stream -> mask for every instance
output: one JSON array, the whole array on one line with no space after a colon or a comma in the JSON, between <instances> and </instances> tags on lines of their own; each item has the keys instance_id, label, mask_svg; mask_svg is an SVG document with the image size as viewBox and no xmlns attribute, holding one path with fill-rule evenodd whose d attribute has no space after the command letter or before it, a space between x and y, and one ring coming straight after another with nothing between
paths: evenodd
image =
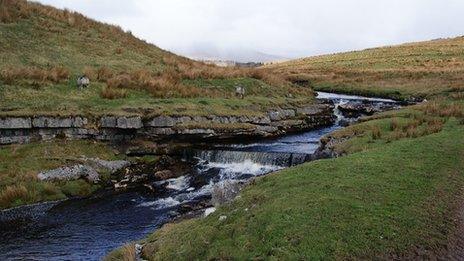
<instances>
[{"instance_id":1,"label":"stream","mask_svg":"<svg viewBox=\"0 0 464 261\"><path fill-rule=\"evenodd\" d=\"M195 150L185 154L186 159L196 158L195 171L186 176L154 183L154 187L161 192L155 196L134 192L112 195L102 198L93 198L81 200L71 200L60 203L50 209L46 209L34 220L22 226L0 230L1 237L0 246L0 260L99 260L112 250L128 242L144 238L162 225L172 220L183 204L203 200L209 198L213 185L230 180L246 181L248 179L308 161L319 146L319 141L322 136L341 128L347 122L356 121L356 117L346 118L338 109L338 105L350 102L369 104L375 107L397 104L393 100L379 99L319 92L318 98L332 100L336 106L335 113L337 120L335 124L329 127L248 144L237 144L217 145L207 150Z\"/></svg>"}]
</instances>

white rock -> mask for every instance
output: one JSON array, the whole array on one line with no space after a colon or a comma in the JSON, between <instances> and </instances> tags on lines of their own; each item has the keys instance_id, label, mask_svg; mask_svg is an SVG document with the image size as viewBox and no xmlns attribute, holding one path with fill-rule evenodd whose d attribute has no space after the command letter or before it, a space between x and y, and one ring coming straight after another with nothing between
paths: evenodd
<instances>
[{"instance_id":1,"label":"white rock","mask_svg":"<svg viewBox=\"0 0 464 261\"><path fill-rule=\"evenodd\" d=\"M32 125L31 118L3 118L5 119L0 118L0 129L28 129L32 127Z\"/></svg>"},{"instance_id":2,"label":"white rock","mask_svg":"<svg viewBox=\"0 0 464 261\"><path fill-rule=\"evenodd\" d=\"M38 178L43 181L62 180L76 180L82 178L84 178L91 182L99 181L99 175L96 170L91 167L86 165L78 164L79 165L69 166L63 167L47 171L41 172L38 174Z\"/></svg>"},{"instance_id":3,"label":"white rock","mask_svg":"<svg viewBox=\"0 0 464 261\"><path fill-rule=\"evenodd\" d=\"M214 207L210 207L212 208L207 208L204 213L204 217L206 217L215 212L216 210L216 208Z\"/></svg>"}]
</instances>

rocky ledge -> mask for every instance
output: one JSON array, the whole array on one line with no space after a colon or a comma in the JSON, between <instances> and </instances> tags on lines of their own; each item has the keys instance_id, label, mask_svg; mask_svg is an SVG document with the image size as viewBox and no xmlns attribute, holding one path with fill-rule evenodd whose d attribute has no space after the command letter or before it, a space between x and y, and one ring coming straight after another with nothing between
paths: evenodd
<instances>
[{"instance_id":1,"label":"rocky ledge","mask_svg":"<svg viewBox=\"0 0 464 261\"><path fill-rule=\"evenodd\" d=\"M108 141L132 140L136 138L143 138L158 141L170 139L188 139L197 138L224 139L242 137L265 137L281 135L289 132L306 130L333 124L334 120L333 112L334 106L329 103L319 103L310 106L294 109L275 109L262 116L166 116L144 117L138 115L130 116L103 116L97 119L82 116L62 117L41 116L25 117L0 117L0 144L25 143L38 140L49 140L57 138L80 139L90 139Z\"/></svg>"}]
</instances>

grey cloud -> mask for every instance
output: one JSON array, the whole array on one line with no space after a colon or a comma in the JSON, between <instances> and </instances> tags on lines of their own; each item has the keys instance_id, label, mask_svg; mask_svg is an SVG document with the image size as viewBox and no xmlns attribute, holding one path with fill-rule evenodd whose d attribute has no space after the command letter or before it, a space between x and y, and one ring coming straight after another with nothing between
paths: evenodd
<instances>
[{"instance_id":1,"label":"grey cloud","mask_svg":"<svg viewBox=\"0 0 464 261\"><path fill-rule=\"evenodd\" d=\"M40 2L60 7L66 7L83 13L95 19L120 25L125 29L129 29L136 35L158 45L163 48L183 53L206 51L210 49L219 50L223 53L241 53L253 60L253 52L267 53L290 58L372 47L376 46L462 35L464 0L329 0L287 0L283 1L271 0L134 0L40 0Z\"/></svg>"}]
</instances>

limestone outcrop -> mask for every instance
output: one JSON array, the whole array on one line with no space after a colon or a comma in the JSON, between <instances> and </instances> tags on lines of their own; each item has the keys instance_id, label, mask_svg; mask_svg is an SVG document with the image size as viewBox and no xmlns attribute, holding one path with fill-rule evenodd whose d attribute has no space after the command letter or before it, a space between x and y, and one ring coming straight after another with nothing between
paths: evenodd
<instances>
[{"instance_id":1,"label":"limestone outcrop","mask_svg":"<svg viewBox=\"0 0 464 261\"><path fill-rule=\"evenodd\" d=\"M114 141L131 140L137 138L155 140L208 138L213 139L225 139L241 137L267 137L280 135L290 132L301 131L329 125L334 122L333 105L329 103L318 103L306 107L287 109L275 109L260 116L220 116L216 115L202 116L170 116L162 115L150 117L137 115L131 116L115 116L111 115L94 118L79 116L62 117L58 116L8 117L0 117L0 144L25 143L40 140L49 140L57 138L68 139L89 139L107 141Z\"/></svg>"}]
</instances>

